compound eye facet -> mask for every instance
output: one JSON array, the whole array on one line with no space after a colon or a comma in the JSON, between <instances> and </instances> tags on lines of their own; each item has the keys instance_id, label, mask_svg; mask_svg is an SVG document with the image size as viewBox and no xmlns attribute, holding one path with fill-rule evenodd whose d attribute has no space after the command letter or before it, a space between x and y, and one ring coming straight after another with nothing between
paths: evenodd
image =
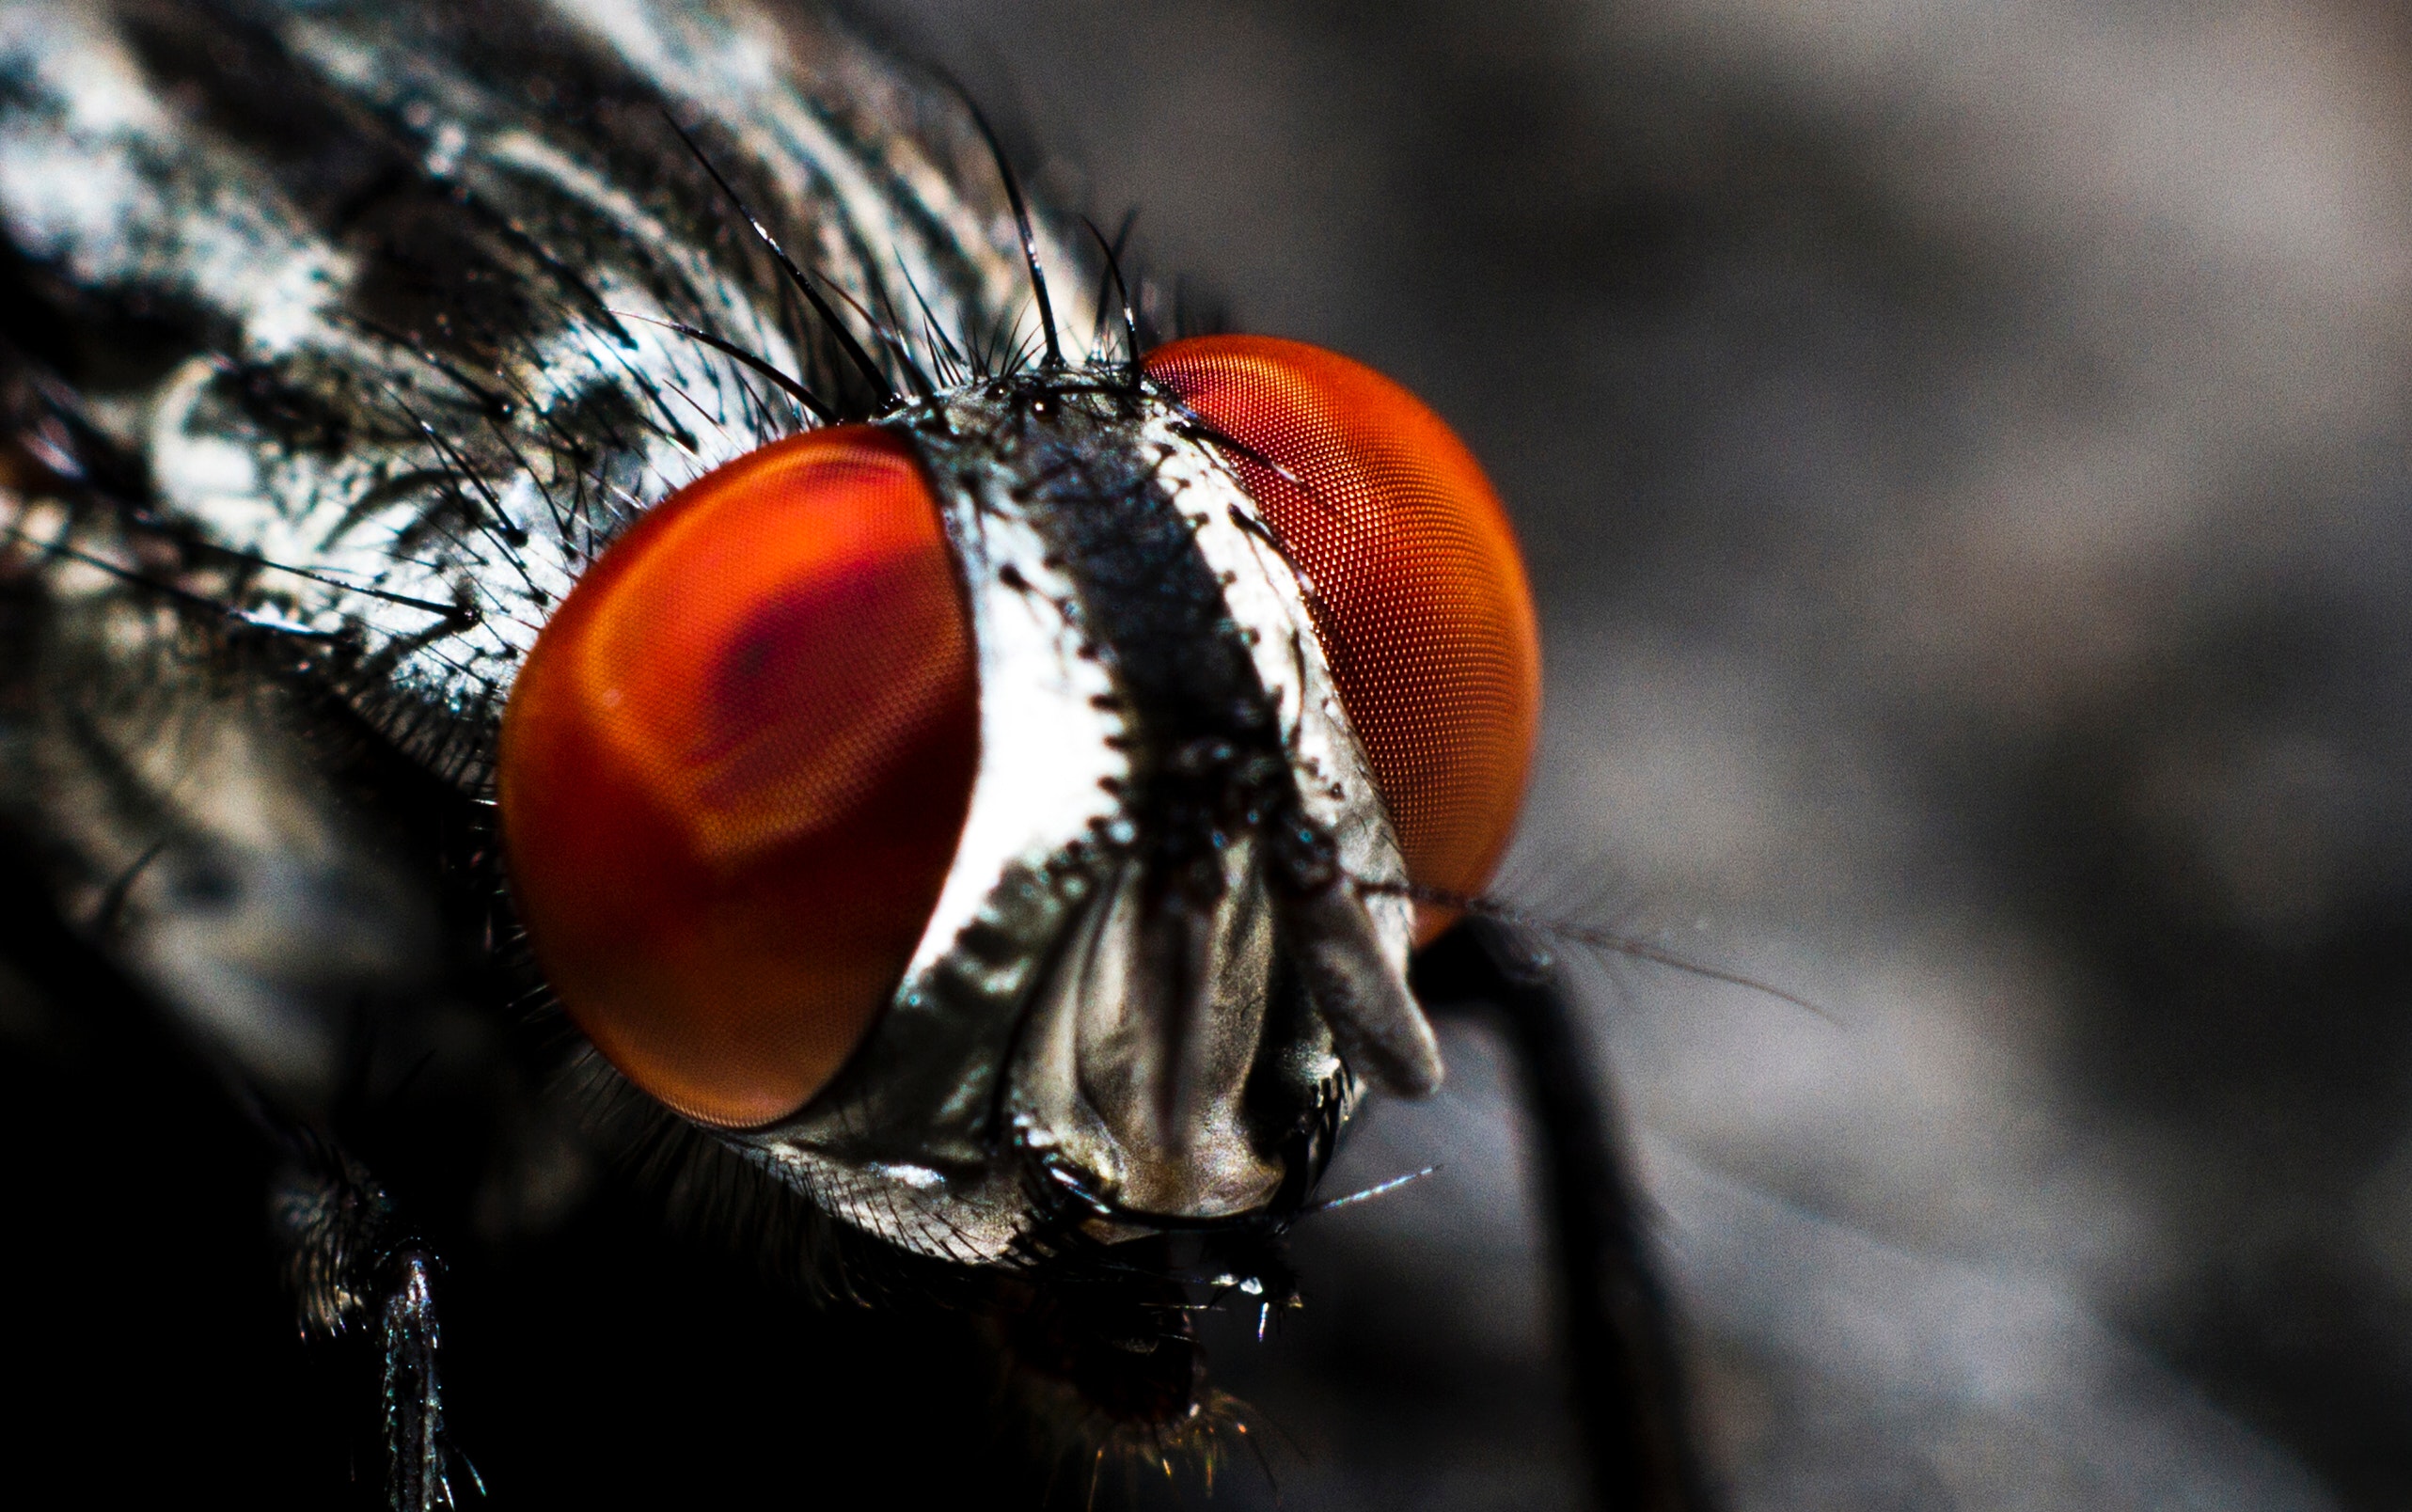
<instances>
[{"instance_id":1,"label":"compound eye facet","mask_svg":"<svg viewBox=\"0 0 2412 1512\"><path fill-rule=\"evenodd\" d=\"M497 793L509 874L536 957L571 1018L638 1087L691 1119L725 1128L763 1126L794 1112L832 1079L887 1006L938 900L969 808L978 752L978 702L971 630L937 502L914 457L888 432L851 425L812 432L765 447L695 481L647 513L597 559L536 638L503 715Z\"/></svg>"},{"instance_id":2,"label":"compound eye facet","mask_svg":"<svg viewBox=\"0 0 2412 1512\"><path fill-rule=\"evenodd\" d=\"M1510 837L1537 739L1540 688L1537 626L1521 553L1496 494L1469 450L1443 420L1408 390L1356 361L1304 343L1269 338L1222 336L1176 340L1148 354L1144 370L1232 442L1225 454L1312 588L1323 648L1416 884L1467 895L1482 889ZM1418 932L1428 938L1448 916L1427 909Z\"/></svg>"}]
</instances>

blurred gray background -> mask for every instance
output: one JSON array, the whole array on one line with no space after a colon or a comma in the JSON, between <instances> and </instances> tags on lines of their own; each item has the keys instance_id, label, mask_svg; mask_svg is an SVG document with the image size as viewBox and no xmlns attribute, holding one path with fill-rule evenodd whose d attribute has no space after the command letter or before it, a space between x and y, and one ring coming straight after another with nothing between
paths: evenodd
<instances>
[{"instance_id":1,"label":"blurred gray background","mask_svg":"<svg viewBox=\"0 0 2412 1512\"><path fill-rule=\"evenodd\" d=\"M2384 5L2010 0L1407 0L1388 6L1181 0L861 0L875 24L955 69L1017 128L1045 191L1109 224L1135 203L1148 266L1221 291L1242 328L1303 337L1363 356L1427 395L1489 462L1528 543L1550 650L1548 733L1509 894L1774 980L1826 1005L1834 1020L1658 969L1588 968L1597 1049L1634 1126L1689 1331L1711 1461L1737 1508L2402 1507L2412 1504L2412 22ZM1217 1354L1226 1380L1259 1407L1287 1507L1551 1507L1575 1498L1516 1108L1488 1041L1453 1032L1451 1088L1430 1106L1377 1108L1340 1180L1442 1163L1430 1181L1310 1225L1300 1244L1312 1300L1262 1351L1235 1332ZM1220 1477L1222 1505L1272 1504L1263 1475L1240 1463Z\"/></svg>"}]
</instances>

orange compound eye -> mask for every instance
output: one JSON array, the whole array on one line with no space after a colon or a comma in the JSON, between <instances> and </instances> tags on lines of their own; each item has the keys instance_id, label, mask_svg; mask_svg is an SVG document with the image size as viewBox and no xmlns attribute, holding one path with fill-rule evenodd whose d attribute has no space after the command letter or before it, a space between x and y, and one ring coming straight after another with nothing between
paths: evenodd
<instances>
[{"instance_id":1,"label":"orange compound eye","mask_svg":"<svg viewBox=\"0 0 2412 1512\"><path fill-rule=\"evenodd\" d=\"M1260 337L1209 337L1172 342L1148 355L1144 369L1213 426L1276 465L1233 454L1245 486L1315 589L1324 651L1400 841L1411 877L1420 885L1467 894L1482 888L1508 841L1524 791L1538 729L1540 684L1537 621L1519 548L1495 492L1467 448L1442 420L1408 390L1356 361L1304 343ZM1422 914L1418 935L1427 937L1448 920L1430 909Z\"/></svg>"},{"instance_id":2,"label":"orange compound eye","mask_svg":"<svg viewBox=\"0 0 2412 1512\"><path fill-rule=\"evenodd\" d=\"M969 806L978 751L976 672L968 616L935 499L912 456L888 433L857 425L812 432L762 449L697 480L652 511L598 558L540 633L503 717L497 784L507 862L533 950L568 1013L608 1060L640 1088L689 1118L726 1128L759 1126L792 1113L830 1080L888 1004L939 895Z\"/></svg>"}]
</instances>

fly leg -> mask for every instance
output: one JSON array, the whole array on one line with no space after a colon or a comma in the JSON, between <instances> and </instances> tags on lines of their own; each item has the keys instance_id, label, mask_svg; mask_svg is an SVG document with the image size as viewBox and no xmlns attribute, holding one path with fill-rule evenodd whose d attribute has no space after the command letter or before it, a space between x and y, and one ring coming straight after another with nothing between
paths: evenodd
<instances>
[{"instance_id":1,"label":"fly leg","mask_svg":"<svg viewBox=\"0 0 2412 1512\"><path fill-rule=\"evenodd\" d=\"M1628 1512L1696 1512L1712 1504L1693 1447L1669 1306L1654 1270L1644 1202L1628 1166L1616 1108L1578 1032L1572 1002L1549 957L1509 927L1492 921L1466 918L1417 956L1412 974L1418 996L1434 1013L1487 1010L1495 1016L1514 1054L1537 1134L1563 1331L1571 1359L1573 1402L1600 1506Z\"/></svg>"},{"instance_id":2,"label":"fly leg","mask_svg":"<svg viewBox=\"0 0 2412 1512\"><path fill-rule=\"evenodd\" d=\"M432 1287L438 1264L433 1251L400 1219L390 1196L371 1173L344 1149L314 1131L301 1131L284 1139L293 1157L278 1179L271 1202L272 1227L285 1253L287 1276L306 1334L328 1340L375 1316L382 1354L381 1394L388 1506L395 1512L432 1512L456 1504L447 1464L452 1454L444 1431L436 1355L440 1337ZM463 1457L462 1465L481 1491L475 1469Z\"/></svg>"},{"instance_id":3,"label":"fly leg","mask_svg":"<svg viewBox=\"0 0 2412 1512\"><path fill-rule=\"evenodd\" d=\"M435 1259L377 1179L327 1133L345 1096L343 1043L371 1022L404 1053L465 1040L476 1028L419 963L443 955L436 911L316 766L308 704L286 692L173 575L160 545L127 528L130 512L59 487L50 498L13 493L0 471L0 966L34 988L63 1033L109 1043L117 1053L162 1064L170 1082L202 1077L233 1107L281 1167L269 1206L306 1333L327 1337L372 1326L380 1332L387 1500L394 1512L425 1512L452 1504L436 1376Z\"/></svg>"},{"instance_id":4,"label":"fly leg","mask_svg":"<svg viewBox=\"0 0 2412 1512\"><path fill-rule=\"evenodd\" d=\"M271 1190L268 1213L304 1334L328 1342L373 1319L379 1331L387 1504L395 1512L430 1512L455 1504L448 1466L455 1457L480 1489L475 1472L444 1437L435 1356L438 1335L431 1284L438 1262L370 1172L323 1132L288 1122L238 1069L172 1029L170 1016L102 950L55 912L20 838L0 826L0 963L13 986L53 1020L71 1009L79 1018L70 1035L103 1046L116 1079L149 1087L200 1076L224 1094L254 1133L285 1155Z\"/></svg>"}]
</instances>

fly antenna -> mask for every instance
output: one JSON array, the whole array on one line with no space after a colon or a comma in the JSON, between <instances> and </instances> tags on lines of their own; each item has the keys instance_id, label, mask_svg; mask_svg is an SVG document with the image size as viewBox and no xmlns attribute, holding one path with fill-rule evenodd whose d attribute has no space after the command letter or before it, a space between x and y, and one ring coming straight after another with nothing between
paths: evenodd
<instances>
[{"instance_id":1,"label":"fly antenna","mask_svg":"<svg viewBox=\"0 0 2412 1512\"><path fill-rule=\"evenodd\" d=\"M1306 1208L1300 1214L1301 1218L1328 1212L1374 1199L1434 1174L1440 1167L1428 1166L1420 1170L1395 1176L1347 1195L1314 1205Z\"/></svg>"},{"instance_id":2,"label":"fly antenna","mask_svg":"<svg viewBox=\"0 0 2412 1512\"><path fill-rule=\"evenodd\" d=\"M1061 368L1064 363L1048 290L1037 251L1033 230L1021 186L1001 142L984 113L960 83L950 78L946 81L967 108L989 150L1002 181L1016 222L1046 344L1046 368Z\"/></svg>"},{"instance_id":3,"label":"fly antenna","mask_svg":"<svg viewBox=\"0 0 2412 1512\"><path fill-rule=\"evenodd\" d=\"M888 378L762 221L754 213L685 128L665 109L664 118L780 266L786 276L831 332L844 354L871 385L883 408L892 408L900 399Z\"/></svg>"},{"instance_id":4,"label":"fly antenna","mask_svg":"<svg viewBox=\"0 0 2412 1512\"><path fill-rule=\"evenodd\" d=\"M1125 336L1128 365L1135 375L1140 362L1140 343L1135 315L1119 260L1121 252L1134 224L1137 213L1135 208L1125 218L1116 237L1110 244L1095 223L1084 216L1082 221L1099 245L1115 290Z\"/></svg>"},{"instance_id":5,"label":"fly antenna","mask_svg":"<svg viewBox=\"0 0 2412 1512\"><path fill-rule=\"evenodd\" d=\"M1812 1000L1761 980L1692 959L1637 938L1547 920L1499 901L1407 882L1360 882L1356 884L1361 894L1402 897L1417 903L1491 920L1550 939L1580 945L1663 966L1709 980L1749 989L1807 1012L1830 1024L1837 1022L1832 1014Z\"/></svg>"}]
</instances>

